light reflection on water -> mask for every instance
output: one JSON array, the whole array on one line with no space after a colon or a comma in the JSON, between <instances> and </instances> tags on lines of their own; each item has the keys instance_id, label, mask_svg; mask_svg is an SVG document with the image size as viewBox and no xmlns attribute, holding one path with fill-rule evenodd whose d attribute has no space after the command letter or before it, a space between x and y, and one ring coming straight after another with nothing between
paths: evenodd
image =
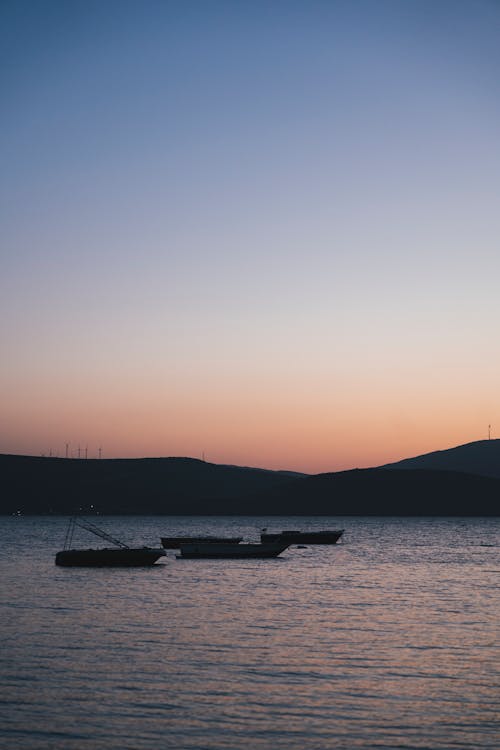
<instances>
[{"instance_id":1,"label":"light reflection on water","mask_svg":"<svg viewBox=\"0 0 500 750\"><path fill-rule=\"evenodd\" d=\"M100 526L133 545L157 544L160 536L170 533L242 533L247 540L257 539L259 528L346 528L344 543L331 547L291 548L275 561L176 560L173 554L149 569L65 569L54 566L54 553L63 546L66 518L0 518L0 553L2 562L0 671L2 684L0 747L43 750L178 748L182 750L370 748L473 749L499 747L498 591L500 536L498 519L290 519L286 518L100 518ZM82 546L95 546L93 539L82 537Z\"/></svg>"}]
</instances>

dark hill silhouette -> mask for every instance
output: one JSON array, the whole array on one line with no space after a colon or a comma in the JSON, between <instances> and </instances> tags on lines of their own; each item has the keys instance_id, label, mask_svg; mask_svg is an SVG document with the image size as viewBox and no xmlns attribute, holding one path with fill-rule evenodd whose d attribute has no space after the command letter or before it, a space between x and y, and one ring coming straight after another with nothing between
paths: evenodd
<instances>
[{"instance_id":1,"label":"dark hill silhouette","mask_svg":"<svg viewBox=\"0 0 500 750\"><path fill-rule=\"evenodd\" d=\"M426 469L464 472L484 476L500 478L500 440L485 440L473 442L448 449L428 453L389 464L378 468L393 469Z\"/></svg>"},{"instance_id":2,"label":"dark hill silhouette","mask_svg":"<svg viewBox=\"0 0 500 750\"><path fill-rule=\"evenodd\" d=\"M269 493L268 506L273 507L276 513L324 515L465 516L500 516L500 479L448 471L412 470L389 470L381 469L358 469L349 471L316 475L276 486Z\"/></svg>"},{"instance_id":3,"label":"dark hill silhouette","mask_svg":"<svg viewBox=\"0 0 500 750\"><path fill-rule=\"evenodd\" d=\"M210 514L212 501L232 500L244 494L258 494L271 488L274 484L284 482L301 475L295 472L283 472L243 467L218 465L191 458L98 459L65 459L0 454L0 486L1 490L0 513L9 514L19 511L26 513L68 513L93 510L104 513L159 513L172 514L197 513Z\"/></svg>"},{"instance_id":4,"label":"dark hill silhouette","mask_svg":"<svg viewBox=\"0 0 500 750\"><path fill-rule=\"evenodd\" d=\"M70 514L76 512L110 514L223 515L453 515L500 516L500 478L455 471L448 467L443 470L391 466L308 476L286 471L280 472L244 467L218 465L188 458L109 459L66 459L0 455L0 514L21 512L27 514ZM462 447L467 457L475 456L475 466L492 466L494 461L493 444L498 448L499 441L482 441ZM458 448L428 456L451 454ZM488 454L481 464L481 450Z\"/></svg>"}]
</instances>

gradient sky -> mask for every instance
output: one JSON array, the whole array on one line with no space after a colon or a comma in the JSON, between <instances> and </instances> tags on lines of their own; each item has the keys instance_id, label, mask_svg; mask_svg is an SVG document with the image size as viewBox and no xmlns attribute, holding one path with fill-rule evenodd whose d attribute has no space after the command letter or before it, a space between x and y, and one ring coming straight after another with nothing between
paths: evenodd
<instances>
[{"instance_id":1,"label":"gradient sky","mask_svg":"<svg viewBox=\"0 0 500 750\"><path fill-rule=\"evenodd\" d=\"M1 179L0 354L0 453L64 454L66 444L106 456L203 456L210 461L315 472L374 465L487 437L500 436L500 3L491 0L255 1L3 1L0 6Z\"/></svg>"}]
</instances>

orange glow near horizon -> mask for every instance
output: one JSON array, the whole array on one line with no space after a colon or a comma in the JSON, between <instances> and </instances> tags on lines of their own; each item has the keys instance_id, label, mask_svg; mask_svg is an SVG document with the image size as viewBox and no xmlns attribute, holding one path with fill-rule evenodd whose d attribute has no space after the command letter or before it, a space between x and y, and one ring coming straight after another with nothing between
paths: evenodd
<instances>
[{"instance_id":1,"label":"orange glow near horizon","mask_svg":"<svg viewBox=\"0 0 500 750\"><path fill-rule=\"evenodd\" d=\"M386 392L380 383L364 395L360 384L350 392L345 388L336 395L328 392L327 383L316 381L316 389L280 387L279 378L270 389L271 378L258 390L256 382L239 383L240 392L222 387L197 394L190 386L183 391L180 384L167 397L154 388L124 392L120 386L100 393L94 388L77 399L72 388L52 387L46 382L42 393L25 391L24 397L10 400L4 415L4 428L9 425L8 440L3 439L0 450L5 453L65 456L65 444L70 443L70 455L75 456L79 445L82 455L87 446L89 457L97 457L99 446L105 458L172 456L203 457L210 462L316 473L374 466L487 437L488 424L492 422L489 400L464 408L460 393L412 393L413 398L401 391Z\"/></svg>"}]
</instances>

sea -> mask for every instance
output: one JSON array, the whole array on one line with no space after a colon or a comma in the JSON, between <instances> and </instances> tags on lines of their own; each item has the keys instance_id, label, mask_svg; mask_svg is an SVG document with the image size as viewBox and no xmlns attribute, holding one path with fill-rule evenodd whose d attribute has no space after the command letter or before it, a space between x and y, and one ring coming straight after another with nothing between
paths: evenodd
<instances>
[{"instance_id":1,"label":"sea","mask_svg":"<svg viewBox=\"0 0 500 750\"><path fill-rule=\"evenodd\" d=\"M172 551L152 568L63 568L54 566L55 553L63 547L67 517L0 517L0 749L5 750L247 750L369 750L479 750L500 748L500 676L499 639L500 518L108 517L90 519L131 546L159 546L160 536L180 533L242 535L247 541L258 540L261 528L314 530L345 528L343 539L336 546L292 546L274 560L178 560ZM81 548L102 546L101 541L81 531L74 539Z\"/></svg>"}]
</instances>

